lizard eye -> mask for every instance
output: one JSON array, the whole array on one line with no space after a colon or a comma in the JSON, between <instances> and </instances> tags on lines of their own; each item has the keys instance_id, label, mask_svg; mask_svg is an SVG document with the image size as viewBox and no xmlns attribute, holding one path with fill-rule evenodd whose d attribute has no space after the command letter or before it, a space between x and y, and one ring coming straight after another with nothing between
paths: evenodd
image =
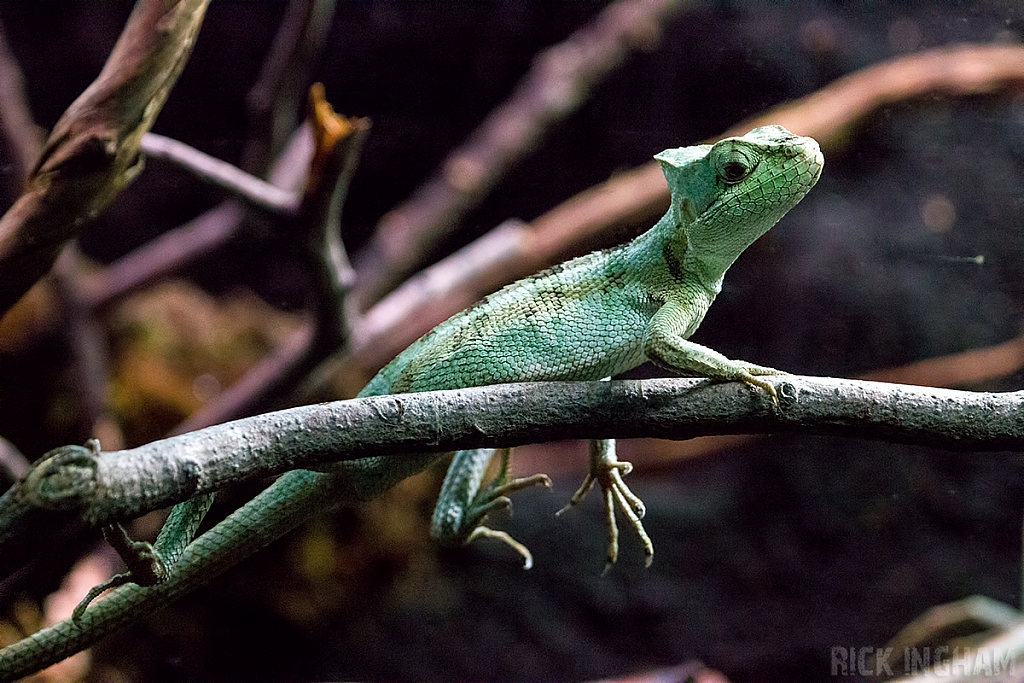
<instances>
[{"instance_id":1,"label":"lizard eye","mask_svg":"<svg viewBox=\"0 0 1024 683\"><path fill-rule=\"evenodd\" d=\"M749 173L749 169L743 162L734 160L725 163L722 168L721 175L726 182L731 184L739 182L745 178Z\"/></svg>"},{"instance_id":2,"label":"lizard eye","mask_svg":"<svg viewBox=\"0 0 1024 683\"><path fill-rule=\"evenodd\" d=\"M747 178L756 166L758 161L756 154L751 154L752 150L747 149L733 140L726 140L719 143L715 163L717 174L722 181L729 185L737 184Z\"/></svg>"}]
</instances>

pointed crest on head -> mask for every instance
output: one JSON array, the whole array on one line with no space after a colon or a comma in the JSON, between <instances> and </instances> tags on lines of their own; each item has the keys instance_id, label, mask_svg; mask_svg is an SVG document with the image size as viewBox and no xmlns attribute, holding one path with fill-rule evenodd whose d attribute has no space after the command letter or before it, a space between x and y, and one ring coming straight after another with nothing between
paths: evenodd
<instances>
[{"instance_id":1,"label":"pointed crest on head","mask_svg":"<svg viewBox=\"0 0 1024 683\"><path fill-rule=\"evenodd\" d=\"M706 164L698 163L704 160L711 148L711 144L667 149L653 157L660 163L671 193L672 210L678 224L691 223L707 206L713 198L714 180L713 174L708 174ZM708 201L700 201L703 196Z\"/></svg>"}]
</instances>

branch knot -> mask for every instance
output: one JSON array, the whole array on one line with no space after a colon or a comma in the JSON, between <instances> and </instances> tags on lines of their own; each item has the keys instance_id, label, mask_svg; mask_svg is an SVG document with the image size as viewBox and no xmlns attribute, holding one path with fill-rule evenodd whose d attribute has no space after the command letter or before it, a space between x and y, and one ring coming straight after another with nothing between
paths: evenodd
<instances>
[{"instance_id":1,"label":"branch knot","mask_svg":"<svg viewBox=\"0 0 1024 683\"><path fill-rule=\"evenodd\" d=\"M94 448L91 441L87 447L72 445L60 447L47 452L18 486L16 495L31 504L44 509L65 511L84 508L92 499L97 488L97 457L99 453L98 443Z\"/></svg>"}]
</instances>

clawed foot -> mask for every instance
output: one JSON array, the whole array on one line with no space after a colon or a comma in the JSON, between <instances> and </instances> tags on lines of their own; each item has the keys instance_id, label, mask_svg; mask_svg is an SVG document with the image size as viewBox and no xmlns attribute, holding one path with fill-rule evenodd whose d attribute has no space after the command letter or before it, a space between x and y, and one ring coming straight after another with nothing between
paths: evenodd
<instances>
[{"instance_id":1,"label":"clawed foot","mask_svg":"<svg viewBox=\"0 0 1024 683\"><path fill-rule=\"evenodd\" d=\"M741 377L742 381L751 386L762 389L770 397L776 408L780 407L777 391L772 383L766 380L760 378L751 373Z\"/></svg>"},{"instance_id":2,"label":"clawed foot","mask_svg":"<svg viewBox=\"0 0 1024 683\"><path fill-rule=\"evenodd\" d=\"M464 544L468 544L474 540L481 537L495 539L503 542L522 556L524 561L523 565L523 569L531 569L533 565L533 559L532 554L525 545L515 540L511 535L506 532L489 528L481 525L474 528L467 538ZM508 503L500 507L509 507ZM504 500L509 501L506 497Z\"/></svg>"},{"instance_id":3,"label":"clawed foot","mask_svg":"<svg viewBox=\"0 0 1024 683\"><path fill-rule=\"evenodd\" d=\"M517 541L506 532L492 529L481 524L491 510L511 508L511 500L507 495L516 491L540 484L550 489L552 482L546 474L537 474L507 481L507 474L510 449L502 449L502 464L500 472L490 484L474 498L468 511L470 523L474 528L465 541L466 545L479 537L493 538L504 542L521 555L524 561L523 568L530 569L533 565L532 555L526 546Z\"/></svg>"},{"instance_id":4,"label":"clawed foot","mask_svg":"<svg viewBox=\"0 0 1024 683\"><path fill-rule=\"evenodd\" d=\"M524 569L532 568L533 562L532 555L528 549L505 532L483 526L484 519L492 510L511 507L511 501L507 494L535 485L551 486L551 479L544 474L508 480L510 449L500 449L501 463L499 472L486 487L478 491L474 491L495 451L484 449L473 451L459 451L450 466L435 510L431 531L431 536L442 542L467 544L480 537L497 539L507 544L524 558Z\"/></svg>"},{"instance_id":5,"label":"clawed foot","mask_svg":"<svg viewBox=\"0 0 1024 683\"><path fill-rule=\"evenodd\" d=\"M167 579L167 570L164 563L150 543L132 540L119 522L103 528L103 534L108 543L115 549L128 567L128 571L115 575L109 580L92 588L77 606L73 609L72 619L75 624L79 623L90 603L106 591L130 583L146 586L154 585Z\"/></svg>"},{"instance_id":6,"label":"clawed foot","mask_svg":"<svg viewBox=\"0 0 1024 683\"><path fill-rule=\"evenodd\" d=\"M628 487L622 479L622 475L631 473L632 464L617 460L614 440L592 440L590 446L590 469L584 481L565 507L558 511L557 516L581 503L594 484L598 483L602 489L609 533L609 540L605 573L616 563L618 556L618 545L619 533L615 513L616 506L624 513L643 544L646 568L652 564L654 551L653 544L643 526L641 520L647 512L644 504Z\"/></svg>"},{"instance_id":7,"label":"clawed foot","mask_svg":"<svg viewBox=\"0 0 1024 683\"><path fill-rule=\"evenodd\" d=\"M774 384L764 379L759 378L762 376L776 376L790 374L786 372L769 367L752 364L742 364L742 373L738 379L749 385L762 390L770 397L776 408L780 408L780 404Z\"/></svg>"}]
</instances>

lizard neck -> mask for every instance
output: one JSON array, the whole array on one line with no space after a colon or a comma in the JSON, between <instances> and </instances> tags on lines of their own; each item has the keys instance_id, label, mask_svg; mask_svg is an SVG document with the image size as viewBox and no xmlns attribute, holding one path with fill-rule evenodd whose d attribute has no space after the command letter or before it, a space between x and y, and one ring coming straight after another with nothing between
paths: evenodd
<instances>
[{"instance_id":1,"label":"lizard neck","mask_svg":"<svg viewBox=\"0 0 1024 683\"><path fill-rule=\"evenodd\" d=\"M662 286L674 290L682 288L692 297L695 287L708 295L708 306L721 289L724 274L735 258L724 261L721 254L714 249L701 249L700 241L690 239L690 225L682 223L674 211L670 210L649 230L637 238L630 246L635 251L631 258L632 263L658 264L651 271L653 279L661 282Z\"/></svg>"}]
</instances>

